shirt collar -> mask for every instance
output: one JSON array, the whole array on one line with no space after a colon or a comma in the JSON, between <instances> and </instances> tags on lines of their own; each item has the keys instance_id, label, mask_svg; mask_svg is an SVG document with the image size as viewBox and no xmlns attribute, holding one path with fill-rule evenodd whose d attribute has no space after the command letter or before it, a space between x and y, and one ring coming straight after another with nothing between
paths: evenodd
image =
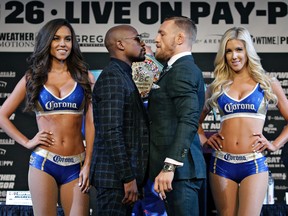
<instances>
[{"instance_id":1,"label":"shirt collar","mask_svg":"<svg viewBox=\"0 0 288 216\"><path fill-rule=\"evenodd\" d=\"M187 51L186 52L182 52L175 55L170 58L168 62L167 61L168 66L171 66L175 61L184 56L191 55L191 52Z\"/></svg>"},{"instance_id":2,"label":"shirt collar","mask_svg":"<svg viewBox=\"0 0 288 216\"><path fill-rule=\"evenodd\" d=\"M132 74L132 69L130 65L129 65L125 62L119 59L111 57L111 61L113 61L120 65L120 66L123 70L128 72L128 73Z\"/></svg>"}]
</instances>

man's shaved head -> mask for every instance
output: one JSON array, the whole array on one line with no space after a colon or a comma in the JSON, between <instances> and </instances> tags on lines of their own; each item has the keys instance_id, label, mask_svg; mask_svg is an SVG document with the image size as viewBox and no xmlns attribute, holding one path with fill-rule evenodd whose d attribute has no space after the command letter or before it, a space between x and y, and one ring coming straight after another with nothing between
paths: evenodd
<instances>
[{"instance_id":1,"label":"man's shaved head","mask_svg":"<svg viewBox=\"0 0 288 216\"><path fill-rule=\"evenodd\" d=\"M125 38L129 36L128 34L138 32L134 28L128 25L120 25L113 27L107 31L106 35L105 36L105 41L104 39L105 46L109 52L113 52L114 49L116 49L116 42L121 39Z\"/></svg>"}]
</instances>

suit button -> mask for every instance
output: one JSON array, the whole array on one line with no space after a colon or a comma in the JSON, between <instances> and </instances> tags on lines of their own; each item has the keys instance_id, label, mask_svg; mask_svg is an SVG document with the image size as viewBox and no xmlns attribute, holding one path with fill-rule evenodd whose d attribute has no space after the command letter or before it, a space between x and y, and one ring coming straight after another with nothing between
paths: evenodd
<instances>
[{"instance_id":1,"label":"suit button","mask_svg":"<svg viewBox=\"0 0 288 216\"><path fill-rule=\"evenodd\" d=\"M181 157L183 157L183 159L186 155L188 151L188 149L184 149L182 152Z\"/></svg>"},{"instance_id":2,"label":"suit button","mask_svg":"<svg viewBox=\"0 0 288 216\"><path fill-rule=\"evenodd\" d=\"M152 122L152 121L150 121L149 123L151 126Z\"/></svg>"}]
</instances>

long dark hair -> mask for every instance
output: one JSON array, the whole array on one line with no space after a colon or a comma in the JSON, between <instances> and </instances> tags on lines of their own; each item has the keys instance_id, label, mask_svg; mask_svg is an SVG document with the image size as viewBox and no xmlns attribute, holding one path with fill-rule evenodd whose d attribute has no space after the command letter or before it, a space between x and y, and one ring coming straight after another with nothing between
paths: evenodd
<instances>
[{"instance_id":1,"label":"long dark hair","mask_svg":"<svg viewBox=\"0 0 288 216\"><path fill-rule=\"evenodd\" d=\"M70 54L66 60L68 69L71 75L71 77L83 87L85 92L85 110L87 110L89 102L87 102L91 100L91 86L89 81L88 72L88 65L84 62L83 57L78 44L74 30L70 23L65 19L53 19L45 24L40 30L36 37L34 51L31 55L27 60L30 66L26 72L26 82L27 96L26 105L24 111L33 111L41 88L46 82L48 78L48 73L51 69L51 63L50 46L55 34L61 26L65 26L70 29L72 38L72 49Z\"/></svg>"}]
</instances>

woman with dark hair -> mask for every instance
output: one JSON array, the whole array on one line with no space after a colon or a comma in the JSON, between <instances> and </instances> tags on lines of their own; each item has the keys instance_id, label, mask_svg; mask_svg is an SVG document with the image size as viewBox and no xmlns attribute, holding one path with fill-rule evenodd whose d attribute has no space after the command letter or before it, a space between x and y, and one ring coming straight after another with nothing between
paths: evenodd
<instances>
[{"instance_id":1,"label":"woman with dark hair","mask_svg":"<svg viewBox=\"0 0 288 216\"><path fill-rule=\"evenodd\" d=\"M11 94L3 104L0 110L0 126L10 137L23 146L33 151L30 158L30 164L28 176L29 187L32 198L34 215L42 216L47 215L52 216L58 214L56 209L58 198L58 192L60 192L60 203L66 215L88 215L89 199L88 191L90 186L89 175L94 136L94 130L91 100L91 87L92 81L87 65L84 61L72 27L65 19L53 19L43 26L37 36L34 51L28 60L30 66ZM35 111L39 131L31 140L18 130L9 118L26 97L25 111ZM85 131L86 151L81 131L83 115L85 119Z\"/></svg>"}]
</instances>

